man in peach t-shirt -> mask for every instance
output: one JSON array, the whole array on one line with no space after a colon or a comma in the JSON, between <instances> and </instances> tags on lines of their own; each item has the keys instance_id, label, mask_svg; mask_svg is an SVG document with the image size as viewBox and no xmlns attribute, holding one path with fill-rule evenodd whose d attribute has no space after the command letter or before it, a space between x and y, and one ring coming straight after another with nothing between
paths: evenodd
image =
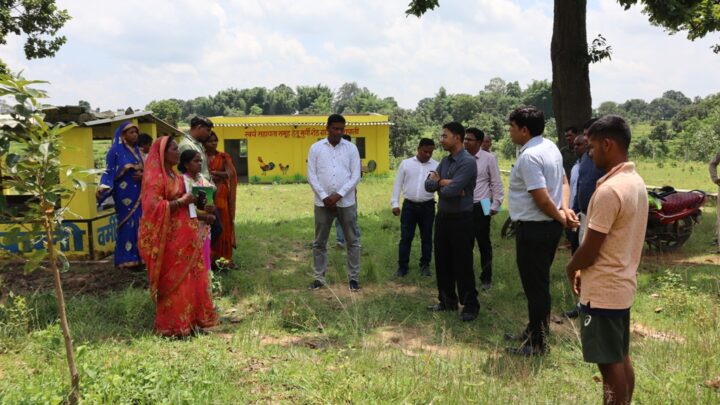
<instances>
[{"instance_id":1,"label":"man in peach t-shirt","mask_svg":"<svg viewBox=\"0 0 720 405\"><path fill-rule=\"evenodd\" d=\"M598 119L589 129L589 153L595 165L608 173L597 181L597 187L589 203L587 221L587 230L579 248L567 266L566 271L574 293L580 296L581 341L584 361L597 363L603 377L604 393L604 403L630 404L634 388L634 371L629 355L630 319L630 308L633 303L637 286L636 275L643 247L648 211L648 201L644 182L635 170L635 165L628 161L628 148L631 138L630 129L622 117L609 115Z\"/></svg>"}]
</instances>

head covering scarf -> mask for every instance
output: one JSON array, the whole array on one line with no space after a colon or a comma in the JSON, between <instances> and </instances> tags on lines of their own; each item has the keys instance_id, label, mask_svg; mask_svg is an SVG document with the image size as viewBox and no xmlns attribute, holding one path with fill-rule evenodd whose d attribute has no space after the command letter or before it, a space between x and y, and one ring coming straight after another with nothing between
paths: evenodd
<instances>
[{"instance_id":1,"label":"head covering scarf","mask_svg":"<svg viewBox=\"0 0 720 405\"><path fill-rule=\"evenodd\" d=\"M128 170L141 170L143 167L143 162L138 145L130 146L126 144L122 137L123 132L133 127L138 128L136 124L126 121L116 129L113 142L106 156L106 169L101 178L100 183L105 186L108 190L103 193L98 200L99 205L110 195L115 187L115 180L121 178Z\"/></svg>"},{"instance_id":2,"label":"head covering scarf","mask_svg":"<svg viewBox=\"0 0 720 405\"><path fill-rule=\"evenodd\" d=\"M184 183L180 175L169 176L165 168L165 151L168 143L173 141L165 135L154 142L145 164L141 196L143 215L140 222L139 243L140 254L146 264L149 276L151 297L155 303L158 298L172 293L188 274L194 264L201 260L200 254L202 245L199 236L198 222L190 218L187 209L179 208L177 212L171 214L170 202L181 197L185 192Z\"/></svg>"},{"instance_id":3,"label":"head covering scarf","mask_svg":"<svg viewBox=\"0 0 720 405\"><path fill-rule=\"evenodd\" d=\"M171 139L167 137L161 137L153 144L147 160L142 187L142 203L143 215L140 221L139 240L140 253L146 264L150 283L151 298L156 305L155 332L167 336L185 336L191 333L194 327L209 327L217 324L217 317L212 300L208 271L203 262L199 223L197 219L191 218L187 207L178 207L174 210L170 209L171 202L182 196L186 191L183 178L171 169L167 170L165 166L165 151Z\"/></svg>"}]
</instances>

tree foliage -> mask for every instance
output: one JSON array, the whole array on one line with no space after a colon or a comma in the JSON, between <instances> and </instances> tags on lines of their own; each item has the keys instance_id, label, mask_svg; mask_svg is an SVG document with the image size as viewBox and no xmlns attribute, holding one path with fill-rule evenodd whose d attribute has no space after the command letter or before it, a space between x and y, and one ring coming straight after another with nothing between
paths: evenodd
<instances>
[{"instance_id":1,"label":"tree foliage","mask_svg":"<svg viewBox=\"0 0 720 405\"><path fill-rule=\"evenodd\" d=\"M25 57L29 59L53 57L66 41L66 37L56 35L59 31L71 17L66 10L58 8L54 0L0 0L0 45L6 44L8 35L27 35L24 47Z\"/></svg>"}]
</instances>

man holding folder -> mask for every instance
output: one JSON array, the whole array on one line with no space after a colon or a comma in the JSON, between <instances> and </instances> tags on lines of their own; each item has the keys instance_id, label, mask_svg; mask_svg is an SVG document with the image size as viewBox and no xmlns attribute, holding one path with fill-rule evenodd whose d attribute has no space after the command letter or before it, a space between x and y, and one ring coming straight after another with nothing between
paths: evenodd
<instances>
[{"instance_id":1,"label":"man holding folder","mask_svg":"<svg viewBox=\"0 0 720 405\"><path fill-rule=\"evenodd\" d=\"M495 156L481 148L485 135L482 130L475 128L467 128L464 142L464 147L468 153L474 157L477 168L477 175L473 198L473 214L474 236L480 251L481 263L481 271L480 280L482 289L487 290L491 288L492 282L492 247L490 237L491 216L496 214L500 209L504 196L503 188L498 163Z\"/></svg>"}]
</instances>

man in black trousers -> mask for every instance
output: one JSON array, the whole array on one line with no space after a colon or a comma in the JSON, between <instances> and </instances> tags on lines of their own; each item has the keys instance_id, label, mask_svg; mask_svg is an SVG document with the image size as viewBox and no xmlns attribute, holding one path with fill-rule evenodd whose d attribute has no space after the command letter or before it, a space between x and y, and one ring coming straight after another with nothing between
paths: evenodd
<instances>
[{"instance_id":1,"label":"man in black trousers","mask_svg":"<svg viewBox=\"0 0 720 405\"><path fill-rule=\"evenodd\" d=\"M506 335L506 340L516 340L522 342L520 346L513 346L506 349L507 353L528 356L545 354L548 348L547 341L549 330L548 320L550 313L550 269L564 227L575 227L579 224L574 213L568 209L569 187L564 172L562 156L555 143L542 137L545 125L543 112L534 107L524 107L514 110L509 117L511 141L521 147L518 157L511 171L508 195L508 205L511 218L516 224L516 259L522 285L526 296L529 321L525 330L517 335Z\"/></svg>"},{"instance_id":2,"label":"man in black trousers","mask_svg":"<svg viewBox=\"0 0 720 405\"><path fill-rule=\"evenodd\" d=\"M451 122L444 125L441 140L442 147L451 154L442 159L435 172L431 172L425 183L425 189L430 192L437 191L439 198L434 237L435 261L439 303L428 307L431 311L456 311L459 303L463 305L461 316L462 321L471 321L476 318L479 310L473 270L473 195L477 173L477 169L474 158L463 148L465 129L459 122Z\"/></svg>"}]
</instances>

